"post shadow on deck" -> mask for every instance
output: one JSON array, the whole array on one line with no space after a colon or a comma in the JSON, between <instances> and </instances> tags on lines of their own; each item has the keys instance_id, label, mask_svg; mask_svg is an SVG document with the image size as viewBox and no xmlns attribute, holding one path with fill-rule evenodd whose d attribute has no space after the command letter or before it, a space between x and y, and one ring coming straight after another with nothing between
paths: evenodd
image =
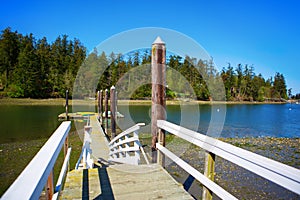
<instances>
[{"instance_id":1,"label":"post shadow on deck","mask_svg":"<svg viewBox=\"0 0 300 200\"><path fill-rule=\"evenodd\" d=\"M184 189L187 191L189 190L193 183L195 179L192 175L189 175L183 184Z\"/></svg>"},{"instance_id":2,"label":"post shadow on deck","mask_svg":"<svg viewBox=\"0 0 300 200\"><path fill-rule=\"evenodd\" d=\"M89 180L88 169L84 169L83 171L82 188L82 200L89 200Z\"/></svg>"},{"instance_id":3,"label":"post shadow on deck","mask_svg":"<svg viewBox=\"0 0 300 200\"><path fill-rule=\"evenodd\" d=\"M103 165L103 167L99 167L98 170L98 174L100 182L101 192L101 194L94 199L101 199L110 200L114 200L114 196L110 181L109 177L107 173L107 166Z\"/></svg>"}]
</instances>

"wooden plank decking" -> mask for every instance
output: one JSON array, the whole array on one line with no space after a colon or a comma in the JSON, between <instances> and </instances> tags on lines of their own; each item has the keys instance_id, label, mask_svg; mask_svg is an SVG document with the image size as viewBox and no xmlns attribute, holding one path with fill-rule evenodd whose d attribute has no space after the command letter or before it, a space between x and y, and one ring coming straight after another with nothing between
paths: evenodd
<instances>
[{"instance_id":1,"label":"wooden plank decking","mask_svg":"<svg viewBox=\"0 0 300 200\"><path fill-rule=\"evenodd\" d=\"M108 165L102 164L102 165L92 169L74 170L70 171L67 176L64 188L62 192L61 199L103 199L107 200L114 199L140 199L144 200L149 199L193 199L188 192L184 190L182 185L176 182L161 166L156 164L146 165L137 165L120 164ZM90 117L90 124L92 128L91 136L92 140L91 146L93 155L96 163L99 159L106 161L108 157L108 142L95 116Z\"/></svg>"},{"instance_id":2,"label":"wooden plank decking","mask_svg":"<svg viewBox=\"0 0 300 200\"><path fill-rule=\"evenodd\" d=\"M90 126L92 127L92 131L90 135L91 137L92 142L91 143L92 155L96 163L97 162L99 158L100 159L107 161L108 159L109 154L108 141L102 129L100 124L97 120L96 115L92 116L90 116Z\"/></svg>"},{"instance_id":3,"label":"wooden plank decking","mask_svg":"<svg viewBox=\"0 0 300 200\"><path fill-rule=\"evenodd\" d=\"M103 199L107 200L114 199L144 199L142 200L151 199L194 199L183 189L182 185L178 184L162 167L156 164L150 165L139 165L139 166L120 164L122 165L115 165L107 167L102 167L86 170L74 170L68 173L67 179L65 184L65 188L62 193L62 199Z\"/></svg>"}]
</instances>

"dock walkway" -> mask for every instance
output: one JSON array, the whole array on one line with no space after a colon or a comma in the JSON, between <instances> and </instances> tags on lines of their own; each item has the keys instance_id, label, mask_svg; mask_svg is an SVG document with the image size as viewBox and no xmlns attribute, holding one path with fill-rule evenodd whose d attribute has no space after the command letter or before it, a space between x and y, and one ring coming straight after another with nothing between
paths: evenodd
<instances>
[{"instance_id":1,"label":"dock walkway","mask_svg":"<svg viewBox=\"0 0 300 200\"><path fill-rule=\"evenodd\" d=\"M93 169L73 170L68 172L64 188L62 192L61 199L144 199L193 199L188 192L185 191L182 185L178 183L158 164L142 165L114 164L107 165L103 163L102 164ZM108 148L108 142L95 116L91 116L90 121L90 125L92 128L91 136L92 140L91 147L93 156L96 162L103 160L107 162L109 149Z\"/></svg>"},{"instance_id":2,"label":"dock walkway","mask_svg":"<svg viewBox=\"0 0 300 200\"><path fill-rule=\"evenodd\" d=\"M108 143L109 143L106 136L103 131L100 124L97 119L96 115L92 115L94 116L90 116L90 126L92 127L92 131L90 135L91 137L92 142L91 143L92 155L94 159L95 163L96 162L100 159L107 161L108 160L109 152Z\"/></svg>"}]
</instances>

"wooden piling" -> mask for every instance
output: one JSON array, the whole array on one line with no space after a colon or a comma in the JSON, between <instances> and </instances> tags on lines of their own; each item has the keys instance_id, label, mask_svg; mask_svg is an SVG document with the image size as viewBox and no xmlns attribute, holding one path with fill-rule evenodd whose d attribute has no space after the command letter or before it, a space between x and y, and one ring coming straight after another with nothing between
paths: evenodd
<instances>
[{"instance_id":1,"label":"wooden piling","mask_svg":"<svg viewBox=\"0 0 300 200\"><path fill-rule=\"evenodd\" d=\"M108 131L108 89L106 89L105 92L105 132L107 135Z\"/></svg>"},{"instance_id":2,"label":"wooden piling","mask_svg":"<svg viewBox=\"0 0 300 200\"><path fill-rule=\"evenodd\" d=\"M166 63L165 65L166 57L166 50L165 43L158 36L152 45L152 58L151 62L152 80L152 101L151 122L152 144L152 161L155 162L156 153L155 143L156 145L158 131L157 124L157 120L166 120L166 99L165 95L166 77ZM161 142L164 143L164 141Z\"/></svg>"},{"instance_id":3,"label":"wooden piling","mask_svg":"<svg viewBox=\"0 0 300 200\"><path fill-rule=\"evenodd\" d=\"M205 152L205 162L204 175L210 179L210 180L214 181L215 169L215 154L214 154L210 152ZM212 191L207 188L203 186L202 200L203 199L208 200L212 200Z\"/></svg>"},{"instance_id":4,"label":"wooden piling","mask_svg":"<svg viewBox=\"0 0 300 200\"><path fill-rule=\"evenodd\" d=\"M110 112L111 128L111 139L113 139L116 135L116 99L115 88L113 85L110 90Z\"/></svg>"},{"instance_id":5,"label":"wooden piling","mask_svg":"<svg viewBox=\"0 0 300 200\"><path fill-rule=\"evenodd\" d=\"M100 120L100 91L97 91L97 108L98 120Z\"/></svg>"},{"instance_id":6,"label":"wooden piling","mask_svg":"<svg viewBox=\"0 0 300 200\"><path fill-rule=\"evenodd\" d=\"M66 90L66 102L65 106L66 114L66 120L69 120L68 109L68 98L69 92L70 91ZM68 148L68 136L67 136L64 142L64 158L67 154Z\"/></svg>"},{"instance_id":7,"label":"wooden piling","mask_svg":"<svg viewBox=\"0 0 300 200\"><path fill-rule=\"evenodd\" d=\"M100 90L100 94L99 98L100 98L99 102L99 106L100 118L99 118L101 126L103 123L103 115L102 117L103 109L103 92L104 91Z\"/></svg>"},{"instance_id":8,"label":"wooden piling","mask_svg":"<svg viewBox=\"0 0 300 200\"><path fill-rule=\"evenodd\" d=\"M66 102L65 106L66 116L66 120L69 120L68 109L68 97L69 93L67 89L66 91Z\"/></svg>"}]
</instances>

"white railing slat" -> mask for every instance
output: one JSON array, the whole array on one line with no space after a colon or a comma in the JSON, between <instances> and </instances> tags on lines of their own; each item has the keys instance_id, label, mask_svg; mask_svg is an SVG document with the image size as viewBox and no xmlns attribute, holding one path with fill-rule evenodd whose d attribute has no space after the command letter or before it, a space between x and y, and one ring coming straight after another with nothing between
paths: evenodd
<instances>
[{"instance_id":1,"label":"white railing slat","mask_svg":"<svg viewBox=\"0 0 300 200\"><path fill-rule=\"evenodd\" d=\"M145 125L145 123L139 123L131 127L124 131L120 134L111 140L109 144L110 145L120 138L135 131L140 129L140 127Z\"/></svg>"},{"instance_id":2,"label":"white railing slat","mask_svg":"<svg viewBox=\"0 0 300 200\"><path fill-rule=\"evenodd\" d=\"M139 141L138 134L136 131L140 129L140 127L146 125L143 123L139 123L129 128L121 133L112 140L109 144L109 161L113 161L123 163L138 165L140 161L140 145ZM134 152L134 156L130 154L130 152ZM129 135L132 134L132 136Z\"/></svg>"},{"instance_id":3,"label":"white railing slat","mask_svg":"<svg viewBox=\"0 0 300 200\"><path fill-rule=\"evenodd\" d=\"M111 155L116 154L124 152L130 152L139 151L139 147L133 146L129 147L124 147L126 148L119 147L119 149L117 150L112 151L108 154Z\"/></svg>"},{"instance_id":4,"label":"white railing slat","mask_svg":"<svg viewBox=\"0 0 300 200\"><path fill-rule=\"evenodd\" d=\"M290 178L300 183L300 170L271 159L265 157L232 145L213 138L185 128L183 127L178 128L179 126L166 121L160 120L160 122L158 122L158 126L163 126L161 127L172 129L173 132L176 131L180 130L180 133L182 133L198 139L208 144L210 144L225 151L227 151L238 156L255 163L265 168L267 168Z\"/></svg>"},{"instance_id":5,"label":"white railing slat","mask_svg":"<svg viewBox=\"0 0 300 200\"><path fill-rule=\"evenodd\" d=\"M194 144L223 158L248 170L253 172L298 194L300 194L300 175L299 177L300 170L259 155L240 148L215 139L187 129L163 120L158 120L158 127L159 127Z\"/></svg>"},{"instance_id":6,"label":"white railing slat","mask_svg":"<svg viewBox=\"0 0 300 200\"><path fill-rule=\"evenodd\" d=\"M124 140L122 140L118 139L121 141L113 143L110 147L110 148L114 148L119 146L125 144L132 142L138 141L140 139L137 137L130 137L132 138L128 138Z\"/></svg>"}]
</instances>

